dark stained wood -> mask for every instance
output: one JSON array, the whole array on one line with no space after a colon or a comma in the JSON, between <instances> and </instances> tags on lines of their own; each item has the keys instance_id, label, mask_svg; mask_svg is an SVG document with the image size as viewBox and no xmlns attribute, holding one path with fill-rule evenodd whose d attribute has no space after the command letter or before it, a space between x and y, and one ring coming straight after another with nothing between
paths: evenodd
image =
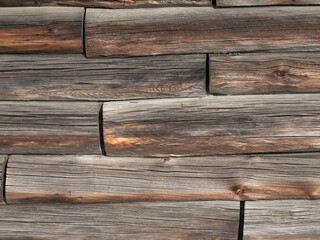
<instances>
[{"instance_id":1,"label":"dark stained wood","mask_svg":"<svg viewBox=\"0 0 320 240\"><path fill-rule=\"evenodd\" d=\"M205 87L206 75L206 55L200 55L158 56L130 58L111 58L87 59L78 54L70 55L19 55L4 55L0 56L0 100L101 100L116 100L150 98L187 97L202 96L206 95Z\"/></svg>"},{"instance_id":2,"label":"dark stained wood","mask_svg":"<svg viewBox=\"0 0 320 240\"><path fill-rule=\"evenodd\" d=\"M58 154L100 154L99 145L98 114L100 104L87 102L38 102L37 101L25 102L17 101L13 102L2 101L0 104L0 153L7 154L22 154L35 153Z\"/></svg>"},{"instance_id":3,"label":"dark stained wood","mask_svg":"<svg viewBox=\"0 0 320 240\"><path fill-rule=\"evenodd\" d=\"M174 156L192 156L222 154L251 153L319 151L320 147L320 130L319 126L320 110L320 95L316 94L285 95L237 96L218 97L210 96L198 99L192 98L133 101L123 101L116 104L104 103L104 139L107 155L112 156L157 156L161 157Z\"/></svg>"},{"instance_id":4,"label":"dark stained wood","mask_svg":"<svg viewBox=\"0 0 320 240\"><path fill-rule=\"evenodd\" d=\"M267 50L312 50L320 48L320 7L315 7L247 8L225 9L214 9L210 7L202 8L175 8L110 10L106 9L88 9L86 16L86 51L88 57L107 56L132 56L166 54L228 52Z\"/></svg>"},{"instance_id":5,"label":"dark stained wood","mask_svg":"<svg viewBox=\"0 0 320 240\"><path fill-rule=\"evenodd\" d=\"M17 8L0 8L0 53L34 53L45 52L50 53L54 52L73 53L83 53L82 32L82 25L84 12L83 8L46 7L23 7Z\"/></svg>"},{"instance_id":6,"label":"dark stained wood","mask_svg":"<svg viewBox=\"0 0 320 240\"><path fill-rule=\"evenodd\" d=\"M5 178L4 180L5 176L4 175L6 162L8 157L4 155L0 155L0 205L4 203L3 199L4 193L4 186Z\"/></svg>"},{"instance_id":7,"label":"dark stained wood","mask_svg":"<svg viewBox=\"0 0 320 240\"><path fill-rule=\"evenodd\" d=\"M43 240L47 239L54 240L77 240L82 239L95 240L106 239L110 240L129 239L145 240L154 239L162 240L165 239L184 239L188 240L201 239L233 240L237 238L237 234L239 214L239 203L227 201L207 201L203 202L182 202L160 203L144 203L110 204L70 205L61 204L43 205L8 205L0 207L0 238L4 240L21 240L30 239Z\"/></svg>"},{"instance_id":8,"label":"dark stained wood","mask_svg":"<svg viewBox=\"0 0 320 240\"><path fill-rule=\"evenodd\" d=\"M319 170L320 154L282 154L280 155L231 156L172 158L115 158L99 156L39 156L33 155L21 156L11 155L7 169L6 192L6 199L9 204L18 203L91 203L114 202L149 201L231 200L284 199L315 199L320 198L320 181Z\"/></svg>"},{"instance_id":9,"label":"dark stained wood","mask_svg":"<svg viewBox=\"0 0 320 240\"><path fill-rule=\"evenodd\" d=\"M291 200L283 201L268 201L246 202L245 211L244 240L318 240L320 235L320 200L311 201L309 200Z\"/></svg>"},{"instance_id":10,"label":"dark stained wood","mask_svg":"<svg viewBox=\"0 0 320 240\"><path fill-rule=\"evenodd\" d=\"M227 7L246 6L259 6L278 5L320 5L320 1L318 0L216 0L216 5L219 7Z\"/></svg>"},{"instance_id":11,"label":"dark stained wood","mask_svg":"<svg viewBox=\"0 0 320 240\"><path fill-rule=\"evenodd\" d=\"M109 0L36 0L38 1L30 0L0 0L0 7L6 7L10 6L14 7L19 6L41 6L45 5L54 6L70 6L93 7L116 8L126 8L159 7L163 7L168 6L166 7L189 6L211 6L212 2L209 0L148 0L115 0L117 1Z\"/></svg>"},{"instance_id":12,"label":"dark stained wood","mask_svg":"<svg viewBox=\"0 0 320 240\"><path fill-rule=\"evenodd\" d=\"M320 52L299 52L297 53L254 53L231 55L210 55L210 92L222 94L255 94L278 93L313 93L320 92Z\"/></svg>"}]
</instances>

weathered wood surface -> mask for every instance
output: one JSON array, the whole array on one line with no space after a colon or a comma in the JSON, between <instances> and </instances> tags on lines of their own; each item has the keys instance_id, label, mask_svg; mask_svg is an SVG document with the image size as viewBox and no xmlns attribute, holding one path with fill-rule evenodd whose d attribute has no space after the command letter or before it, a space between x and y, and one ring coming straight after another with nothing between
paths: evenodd
<instances>
[{"instance_id":1,"label":"weathered wood surface","mask_svg":"<svg viewBox=\"0 0 320 240\"><path fill-rule=\"evenodd\" d=\"M116 104L112 103L105 103L103 107L104 111L104 139L107 155L112 156L157 156L161 157L174 156L192 156L222 154L278 152L301 152L316 151L320 149L320 130L319 126L320 110L320 94L285 95L238 96L218 97L210 96L198 99L191 98L132 101L123 101Z\"/></svg>"},{"instance_id":2,"label":"weathered wood surface","mask_svg":"<svg viewBox=\"0 0 320 240\"><path fill-rule=\"evenodd\" d=\"M4 186L5 178L4 180L5 176L4 174L5 170L5 166L7 158L8 157L4 155L0 155L0 205L4 203L3 201L4 193Z\"/></svg>"},{"instance_id":3,"label":"weathered wood surface","mask_svg":"<svg viewBox=\"0 0 320 240\"><path fill-rule=\"evenodd\" d=\"M33 53L46 52L50 53L54 52L73 53L83 53L82 33L82 29L84 10L83 8L46 7L27 7L29 8L22 7L20 8L0 8L0 53Z\"/></svg>"},{"instance_id":4,"label":"weathered wood surface","mask_svg":"<svg viewBox=\"0 0 320 240\"><path fill-rule=\"evenodd\" d=\"M202 239L233 240L237 238L237 234L239 214L239 203L226 201L205 201L203 202L187 202L153 203L103 204L75 205L56 204L48 205L9 205L0 207L0 238L4 240L15 239L15 240L32 239L42 240L46 239L55 240L70 240L87 239L91 240L106 239L140 239L144 240L155 239L187 239L185 240Z\"/></svg>"},{"instance_id":5,"label":"weathered wood surface","mask_svg":"<svg viewBox=\"0 0 320 240\"><path fill-rule=\"evenodd\" d=\"M115 100L147 98L186 97L202 96L206 95L205 85L206 79L206 55L157 56L130 58L111 58L87 59L78 54L70 55L20 55L4 55L0 56L0 100L7 100Z\"/></svg>"},{"instance_id":6,"label":"weathered wood surface","mask_svg":"<svg viewBox=\"0 0 320 240\"><path fill-rule=\"evenodd\" d=\"M119 10L97 9L88 9L86 16L86 52L88 57L107 56L127 56L169 54L248 51L263 50L313 50L320 47L320 7L314 7L248 8L224 9L214 9L210 7L198 8L170 8L148 9L123 9Z\"/></svg>"},{"instance_id":7,"label":"weathered wood surface","mask_svg":"<svg viewBox=\"0 0 320 240\"><path fill-rule=\"evenodd\" d=\"M320 92L320 52L299 52L297 53L254 53L231 55L210 55L210 92L222 94L254 94L277 93L313 93Z\"/></svg>"},{"instance_id":8,"label":"weathered wood surface","mask_svg":"<svg viewBox=\"0 0 320 240\"><path fill-rule=\"evenodd\" d=\"M22 156L10 156L7 169L6 190L6 199L9 204L16 203L91 203L114 202L149 201L231 200L284 199L313 199L320 198L320 185L319 166L320 154L285 154L283 155L229 156L177 158L115 158L99 156L38 156L34 155Z\"/></svg>"},{"instance_id":9,"label":"weathered wood surface","mask_svg":"<svg viewBox=\"0 0 320 240\"><path fill-rule=\"evenodd\" d=\"M40 102L34 101L28 102L14 101L16 102L2 101L0 104L0 153L7 154L27 154L31 153L60 154L100 154L99 139L98 115L100 104L87 102Z\"/></svg>"},{"instance_id":10,"label":"weathered wood surface","mask_svg":"<svg viewBox=\"0 0 320 240\"><path fill-rule=\"evenodd\" d=\"M117 8L128 8L159 7L163 7L168 6L166 7L189 6L211 6L212 4L211 0L152 0L154 1L148 0L119 0L115 1L111 0L36 0L38 1L30 0L0 0L0 7L5 7L12 6L10 7L23 6L68 6L91 7Z\"/></svg>"},{"instance_id":11,"label":"weathered wood surface","mask_svg":"<svg viewBox=\"0 0 320 240\"><path fill-rule=\"evenodd\" d=\"M219 7L227 7L246 6L259 6L278 5L320 5L320 1L318 0L216 0L216 5Z\"/></svg>"},{"instance_id":12,"label":"weathered wood surface","mask_svg":"<svg viewBox=\"0 0 320 240\"><path fill-rule=\"evenodd\" d=\"M320 233L320 200L311 201L309 200L296 200L286 201L268 201L246 202L245 211L244 238L246 240L314 240L319 239Z\"/></svg>"}]
</instances>

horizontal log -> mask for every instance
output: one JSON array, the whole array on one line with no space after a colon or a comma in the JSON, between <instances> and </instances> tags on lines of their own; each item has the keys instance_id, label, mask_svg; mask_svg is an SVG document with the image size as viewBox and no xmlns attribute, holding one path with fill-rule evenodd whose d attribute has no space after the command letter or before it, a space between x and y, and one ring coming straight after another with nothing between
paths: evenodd
<instances>
[{"instance_id":1,"label":"horizontal log","mask_svg":"<svg viewBox=\"0 0 320 240\"><path fill-rule=\"evenodd\" d=\"M248 8L226 9L214 9L210 7L202 8L170 8L148 9L123 9L119 10L97 9L88 9L86 16L86 29L85 34L86 52L88 57L107 56L132 56L166 54L226 52L273 50L310 50L319 49L320 45L320 7L302 7L294 8L290 7L272 8Z\"/></svg>"},{"instance_id":2,"label":"horizontal log","mask_svg":"<svg viewBox=\"0 0 320 240\"><path fill-rule=\"evenodd\" d=\"M111 0L36 0L38 1L30 0L0 0L0 7L4 7L29 6L67 6L90 7L116 8L131 8L154 7L170 7L175 6L173 7L182 6L211 6L212 2L209 0L155 0L151 1L147 0L119 0L115 1Z\"/></svg>"},{"instance_id":3,"label":"horizontal log","mask_svg":"<svg viewBox=\"0 0 320 240\"><path fill-rule=\"evenodd\" d=\"M319 210L320 200L313 201L307 200L296 200L288 201L282 200L284 201L268 201L246 202L245 213L244 236L244 240L288 240L286 239L295 240L314 240L319 239L320 233L320 208Z\"/></svg>"},{"instance_id":4,"label":"horizontal log","mask_svg":"<svg viewBox=\"0 0 320 240\"><path fill-rule=\"evenodd\" d=\"M3 199L4 195L4 187L5 177L4 173L6 169L5 170L6 166L7 156L4 155L0 155L0 205L4 203Z\"/></svg>"},{"instance_id":5,"label":"horizontal log","mask_svg":"<svg viewBox=\"0 0 320 240\"><path fill-rule=\"evenodd\" d=\"M55 52L60 53L83 53L82 32L84 8L43 7L30 7L26 8L22 7L20 8L0 8L0 53L43 53L41 52L51 53Z\"/></svg>"},{"instance_id":6,"label":"horizontal log","mask_svg":"<svg viewBox=\"0 0 320 240\"><path fill-rule=\"evenodd\" d=\"M320 4L319 0L216 0L216 5L219 7L228 7L247 6L259 6L278 5L320 5Z\"/></svg>"},{"instance_id":7,"label":"horizontal log","mask_svg":"<svg viewBox=\"0 0 320 240\"><path fill-rule=\"evenodd\" d=\"M318 124L320 115L320 98L318 94L300 94L299 96L293 95L230 96L226 97L220 97L210 96L198 99L191 98L132 101L123 101L116 104L112 103L105 103L103 107L104 115L104 139L107 155L112 156L156 156L160 157L175 156L192 156L222 154L279 152L297 152L318 151L320 147L320 129Z\"/></svg>"},{"instance_id":8,"label":"horizontal log","mask_svg":"<svg viewBox=\"0 0 320 240\"><path fill-rule=\"evenodd\" d=\"M87 102L39 102L35 101L27 102L12 102L1 101L0 106L0 154L28 154L32 153L51 154L100 154L99 140L98 115L100 104Z\"/></svg>"},{"instance_id":9,"label":"horizontal log","mask_svg":"<svg viewBox=\"0 0 320 240\"><path fill-rule=\"evenodd\" d=\"M87 59L78 54L70 55L24 55L5 55L0 58L0 100L98 100L102 101L109 100L116 100L150 98L185 97L203 96L206 95L205 87L206 77L206 55L185 55L165 56L109 59L111 58Z\"/></svg>"},{"instance_id":10,"label":"horizontal log","mask_svg":"<svg viewBox=\"0 0 320 240\"><path fill-rule=\"evenodd\" d=\"M206 202L183 202L161 203L144 203L110 204L68 205L62 204L42 205L12 205L0 206L1 217L0 232L0 238L5 240L10 239L31 239L70 240L87 239L91 240L106 239L114 240L123 239L137 239L141 240L158 239L184 239L188 240L195 239L221 239L229 240L237 238L237 234L239 214L239 204L236 202L220 201L210 201Z\"/></svg>"},{"instance_id":11,"label":"horizontal log","mask_svg":"<svg viewBox=\"0 0 320 240\"><path fill-rule=\"evenodd\" d=\"M6 199L9 204L18 203L87 203L149 201L181 201L214 200L246 200L269 199L319 199L320 195L319 154L285 154L283 155L229 156L177 158L114 158L99 156L38 156L34 155L20 156L11 156L8 162L6 184Z\"/></svg>"},{"instance_id":12,"label":"horizontal log","mask_svg":"<svg viewBox=\"0 0 320 240\"><path fill-rule=\"evenodd\" d=\"M278 93L320 93L320 52L299 52L297 53L252 53L232 55L210 55L210 92L222 94L255 94Z\"/></svg>"}]
</instances>

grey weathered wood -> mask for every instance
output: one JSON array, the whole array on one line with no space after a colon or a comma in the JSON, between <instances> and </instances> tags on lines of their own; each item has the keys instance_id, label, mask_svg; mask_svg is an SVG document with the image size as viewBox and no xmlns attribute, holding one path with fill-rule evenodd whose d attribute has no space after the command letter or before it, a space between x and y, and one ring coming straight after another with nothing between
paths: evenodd
<instances>
[{"instance_id":1,"label":"grey weathered wood","mask_svg":"<svg viewBox=\"0 0 320 240\"><path fill-rule=\"evenodd\" d=\"M4 193L4 186L5 178L4 180L5 176L4 174L5 172L5 167L7 159L7 156L3 155L0 155L0 205L4 203L3 199Z\"/></svg>"},{"instance_id":2,"label":"grey weathered wood","mask_svg":"<svg viewBox=\"0 0 320 240\"><path fill-rule=\"evenodd\" d=\"M137 239L141 240L158 239L187 239L185 240L202 239L233 240L237 238L237 233L239 214L239 205L237 202L221 201L205 201L203 202L182 202L160 203L144 203L110 204L70 205L61 204L43 205L12 205L0 206L0 238L4 240L13 239L31 239L70 240L86 239L90 240L107 239Z\"/></svg>"},{"instance_id":3,"label":"grey weathered wood","mask_svg":"<svg viewBox=\"0 0 320 240\"><path fill-rule=\"evenodd\" d=\"M123 9L119 10L97 9L88 9L86 16L86 51L88 57L107 56L132 56L166 54L226 52L265 50L313 50L320 47L320 22L319 7L300 7L296 8L286 7L219 9L214 9L210 7L202 8L170 8L148 9Z\"/></svg>"},{"instance_id":4,"label":"grey weathered wood","mask_svg":"<svg viewBox=\"0 0 320 240\"><path fill-rule=\"evenodd\" d=\"M86 59L81 55L76 54L72 55L24 55L4 55L0 56L0 100L7 100L115 100L147 98L186 97L202 96L206 95L205 87L206 75L206 55L157 56L151 57L121 58L117 59L113 58Z\"/></svg>"},{"instance_id":5,"label":"grey weathered wood","mask_svg":"<svg viewBox=\"0 0 320 240\"><path fill-rule=\"evenodd\" d=\"M147 0L119 0L115 1L111 0L36 0L38 1L30 0L0 0L0 7L6 7L10 6L14 7L19 6L41 6L45 5L54 6L70 6L93 7L116 8L129 8L152 7L163 7L165 6L170 7L175 6L173 7L182 6L211 6L212 2L209 0L155 0L151 1Z\"/></svg>"},{"instance_id":6,"label":"grey weathered wood","mask_svg":"<svg viewBox=\"0 0 320 240\"><path fill-rule=\"evenodd\" d=\"M320 154L282 154L280 155L228 156L175 158L115 158L99 156L38 156L34 155L22 156L11 156L7 168L6 193L6 199L9 204L16 203L84 203L115 202L148 201L232 200L283 199L313 199L320 198L320 185L319 166Z\"/></svg>"},{"instance_id":7,"label":"grey weathered wood","mask_svg":"<svg viewBox=\"0 0 320 240\"><path fill-rule=\"evenodd\" d=\"M298 52L296 53L252 53L232 55L210 55L210 92L224 94L254 94L277 93L313 93L320 92L320 52Z\"/></svg>"},{"instance_id":8,"label":"grey weathered wood","mask_svg":"<svg viewBox=\"0 0 320 240\"><path fill-rule=\"evenodd\" d=\"M298 240L314 240L319 239L320 233L320 200L316 200L312 201L308 200L290 200L284 201L268 201L246 202L245 211L244 238L246 240Z\"/></svg>"},{"instance_id":9,"label":"grey weathered wood","mask_svg":"<svg viewBox=\"0 0 320 240\"><path fill-rule=\"evenodd\" d=\"M38 8L40 7L20 7L16 8L0 8L0 53L33 53L38 52L81 53L83 52L82 33L82 28L84 9L82 8L46 7Z\"/></svg>"},{"instance_id":10,"label":"grey weathered wood","mask_svg":"<svg viewBox=\"0 0 320 240\"><path fill-rule=\"evenodd\" d=\"M7 154L20 154L35 153L58 154L100 154L99 145L98 115L100 104L87 102L39 102L35 101L27 102L15 101L17 102L3 101L0 104L0 153Z\"/></svg>"},{"instance_id":11,"label":"grey weathered wood","mask_svg":"<svg viewBox=\"0 0 320 240\"><path fill-rule=\"evenodd\" d=\"M219 7L227 7L246 6L259 6L278 5L320 5L320 1L318 0L216 0L216 5Z\"/></svg>"},{"instance_id":12,"label":"grey weathered wood","mask_svg":"<svg viewBox=\"0 0 320 240\"><path fill-rule=\"evenodd\" d=\"M107 155L112 156L192 156L222 154L250 153L315 151L320 149L320 130L319 126L320 112L320 95L313 94L285 95L237 96L218 97L210 96L198 99L191 98L132 101L123 101L116 104L104 103L104 139Z\"/></svg>"}]
</instances>

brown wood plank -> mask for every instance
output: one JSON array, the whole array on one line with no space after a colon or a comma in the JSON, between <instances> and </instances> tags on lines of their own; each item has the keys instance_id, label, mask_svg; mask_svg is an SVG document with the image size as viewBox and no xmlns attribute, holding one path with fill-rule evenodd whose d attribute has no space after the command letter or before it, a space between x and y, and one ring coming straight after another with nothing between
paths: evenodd
<instances>
[{"instance_id":1,"label":"brown wood plank","mask_svg":"<svg viewBox=\"0 0 320 240\"><path fill-rule=\"evenodd\" d=\"M247 6L259 6L278 5L320 5L320 1L318 0L216 0L216 5L219 7L228 7Z\"/></svg>"},{"instance_id":2,"label":"brown wood plank","mask_svg":"<svg viewBox=\"0 0 320 240\"><path fill-rule=\"evenodd\" d=\"M210 92L222 94L257 94L280 93L320 93L320 52L298 52L296 53L252 53L232 55L210 55Z\"/></svg>"},{"instance_id":3,"label":"brown wood plank","mask_svg":"<svg viewBox=\"0 0 320 240\"><path fill-rule=\"evenodd\" d=\"M318 240L320 235L320 200L316 200L312 201L308 200L286 200L281 201L268 201L246 202L245 211L244 238L246 240Z\"/></svg>"},{"instance_id":4,"label":"brown wood plank","mask_svg":"<svg viewBox=\"0 0 320 240\"><path fill-rule=\"evenodd\" d=\"M110 58L88 59L79 54L63 55L19 55L4 55L0 57L0 100L98 100L102 101L109 100L116 100L150 98L187 97L202 96L206 95L205 85L206 79L206 55L189 55L159 56L128 58Z\"/></svg>"},{"instance_id":5,"label":"brown wood plank","mask_svg":"<svg viewBox=\"0 0 320 240\"><path fill-rule=\"evenodd\" d=\"M279 155L225 156L205 157L170 158L115 158L99 156L74 156L70 155L64 156L40 156L34 155L20 156L12 155L8 163L6 185L6 199L9 204L18 203L91 203L145 201L236 200L278 199L315 199L320 198L320 185L319 166L320 154L281 154Z\"/></svg>"},{"instance_id":6,"label":"brown wood plank","mask_svg":"<svg viewBox=\"0 0 320 240\"><path fill-rule=\"evenodd\" d=\"M155 0L151 1L147 0L119 0L115 1L111 0L36 0L38 1L30 0L0 0L0 7L5 7L28 6L67 6L90 7L117 8L132 8L155 7L166 7L189 6L211 6L212 2L209 0Z\"/></svg>"},{"instance_id":7,"label":"brown wood plank","mask_svg":"<svg viewBox=\"0 0 320 240\"><path fill-rule=\"evenodd\" d=\"M104 103L104 139L107 155L112 156L157 156L161 157L174 156L192 156L222 154L251 153L316 151L320 149L320 130L319 126L320 106L320 98L318 94L285 95L237 96L220 97L210 96L198 99L190 98L132 101L123 101L116 104Z\"/></svg>"},{"instance_id":8,"label":"brown wood plank","mask_svg":"<svg viewBox=\"0 0 320 240\"><path fill-rule=\"evenodd\" d=\"M0 153L7 154L23 154L34 153L57 154L100 154L99 145L98 115L100 104L87 102L39 102L35 101L27 102L15 101L17 102L3 101L0 104Z\"/></svg>"},{"instance_id":9,"label":"brown wood plank","mask_svg":"<svg viewBox=\"0 0 320 240\"><path fill-rule=\"evenodd\" d=\"M55 240L71 240L86 239L90 240L107 239L137 239L141 240L158 239L187 239L185 240L202 239L233 240L237 238L237 234L239 214L239 203L226 201L206 201L204 202L187 202L153 203L103 204L75 205L56 204L48 205L8 205L0 207L0 238L4 240L15 239L15 240L32 239L42 240L46 239Z\"/></svg>"},{"instance_id":10,"label":"brown wood plank","mask_svg":"<svg viewBox=\"0 0 320 240\"><path fill-rule=\"evenodd\" d=\"M46 7L27 7L29 8L20 7L16 8L0 8L0 53L38 53L43 52L50 53L54 52L65 53L83 53L82 33L82 29L84 10L83 8Z\"/></svg>"},{"instance_id":11,"label":"brown wood plank","mask_svg":"<svg viewBox=\"0 0 320 240\"><path fill-rule=\"evenodd\" d=\"M7 160L7 156L5 155L0 155L0 205L4 203L3 199L4 195L4 186L5 178L4 180L5 176L4 175L6 162Z\"/></svg>"},{"instance_id":12,"label":"brown wood plank","mask_svg":"<svg viewBox=\"0 0 320 240\"><path fill-rule=\"evenodd\" d=\"M88 9L86 16L86 51L88 57L107 56L132 56L166 54L226 52L273 50L314 50L320 48L320 22L319 7L302 7L294 8L290 7L272 8L248 8L226 9L214 9L210 7L202 8L170 8L148 9L123 9L119 10L97 9Z\"/></svg>"}]
</instances>

